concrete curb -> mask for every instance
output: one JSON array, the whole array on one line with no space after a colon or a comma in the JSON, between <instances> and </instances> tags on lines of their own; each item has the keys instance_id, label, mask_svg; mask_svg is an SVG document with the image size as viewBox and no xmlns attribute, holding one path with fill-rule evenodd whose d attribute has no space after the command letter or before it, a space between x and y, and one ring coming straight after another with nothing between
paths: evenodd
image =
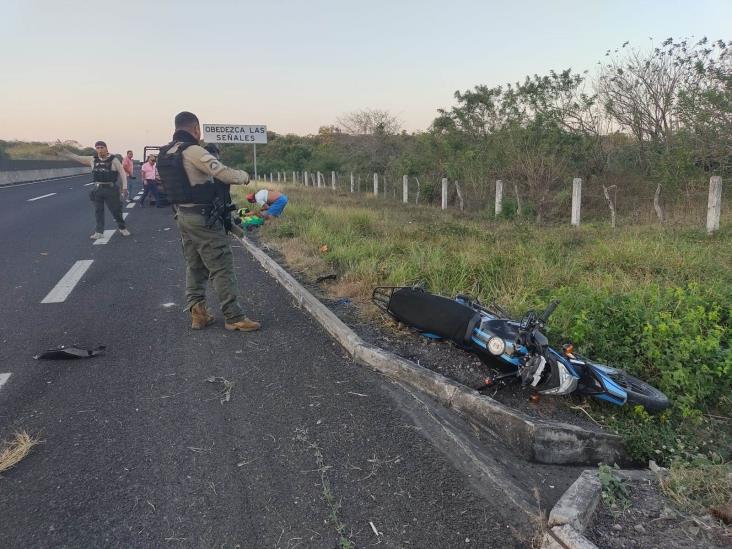
<instances>
[{"instance_id":1,"label":"concrete curb","mask_svg":"<svg viewBox=\"0 0 732 549\"><path fill-rule=\"evenodd\" d=\"M597 470L584 470L577 479L564 493L556 503L550 513L547 525L548 529L544 536L541 547L545 549L565 548L574 549L587 549L596 548L596 545L584 537L583 533L592 521L601 497L602 487ZM619 470L613 472L626 481L648 480L651 476L647 471Z\"/></svg>"},{"instance_id":2,"label":"concrete curb","mask_svg":"<svg viewBox=\"0 0 732 549\"><path fill-rule=\"evenodd\" d=\"M592 432L576 426L556 421L537 420L510 408L487 396L394 354L376 347L364 341L275 261L245 237L237 238L242 244L266 270L292 294L300 306L305 308L344 348L356 362L367 366L391 378L408 384L433 397L447 407L454 409L494 434L516 453L528 460L551 464L573 464L624 463L628 461L621 437L612 434Z\"/></svg>"}]
</instances>

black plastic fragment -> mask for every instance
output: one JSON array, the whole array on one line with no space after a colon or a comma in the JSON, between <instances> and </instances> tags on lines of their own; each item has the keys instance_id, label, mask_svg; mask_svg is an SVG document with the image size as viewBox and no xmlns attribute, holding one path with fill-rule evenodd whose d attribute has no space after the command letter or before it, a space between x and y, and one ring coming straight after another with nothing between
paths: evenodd
<instances>
[{"instance_id":1,"label":"black plastic fragment","mask_svg":"<svg viewBox=\"0 0 732 549\"><path fill-rule=\"evenodd\" d=\"M106 346L99 346L93 349L87 349L76 346L63 346L63 345L57 348L47 350L33 357L34 359L63 360L89 358L97 356L106 350Z\"/></svg>"}]
</instances>

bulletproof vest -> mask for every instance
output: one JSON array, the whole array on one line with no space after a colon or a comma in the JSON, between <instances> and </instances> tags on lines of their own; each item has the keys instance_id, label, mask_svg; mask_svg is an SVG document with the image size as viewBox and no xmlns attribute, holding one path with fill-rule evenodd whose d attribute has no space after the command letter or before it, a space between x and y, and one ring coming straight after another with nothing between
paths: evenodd
<instances>
[{"instance_id":1,"label":"bulletproof vest","mask_svg":"<svg viewBox=\"0 0 732 549\"><path fill-rule=\"evenodd\" d=\"M215 185L211 182L192 186L185 171L183 163L183 152L194 143L180 143L176 151L171 154L167 153L177 142L172 142L160 149L157 161L157 168L162 183L167 193L169 201L174 204L179 203L211 204L216 194Z\"/></svg>"},{"instance_id":2,"label":"bulletproof vest","mask_svg":"<svg viewBox=\"0 0 732 549\"><path fill-rule=\"evenodd\" d=\"M104 160L100 159L97 154L94 157L94 162L92 171L93 177L93 181L99 183L113 183L117 181L118 176L118 172L113 166L114 156L110 155Z\"/></svg>"}]
</instances>

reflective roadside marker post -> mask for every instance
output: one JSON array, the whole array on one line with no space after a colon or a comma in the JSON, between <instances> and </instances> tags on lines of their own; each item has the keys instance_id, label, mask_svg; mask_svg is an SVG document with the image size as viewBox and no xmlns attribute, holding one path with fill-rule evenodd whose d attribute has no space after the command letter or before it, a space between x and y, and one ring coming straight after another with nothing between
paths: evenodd
<instances>
[{"instance_id":1,"label":"reflective roadside marker post","mask_svg":"<svg viewBox=\"0 0 732 549\"><path fill-rule=\"evenodd\" d=\"M256 144L267 144L267 125L220 124L202 124L203 132L202 137L205 142L209 143L232 144L253 144L253 151L254 180L258 180Z\"/></svg>"}]
</instances>

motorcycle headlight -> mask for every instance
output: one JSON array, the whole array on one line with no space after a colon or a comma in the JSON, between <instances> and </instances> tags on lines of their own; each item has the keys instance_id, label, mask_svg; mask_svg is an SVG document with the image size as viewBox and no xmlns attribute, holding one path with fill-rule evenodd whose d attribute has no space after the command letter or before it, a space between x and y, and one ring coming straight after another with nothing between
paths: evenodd
<instances>
[{"instance_id":1,"label":"motorcycle headlight","mask_svg":"<svg viewBox=\"0 0 732 549\"><path fill-rule=\"evenodd\" d=\"M500 337L494 336L489 339L487 343L487 347L490 353L496 356L502 355L505 351L506 345L504 340Z\"/></svg>"}]
</instances>

